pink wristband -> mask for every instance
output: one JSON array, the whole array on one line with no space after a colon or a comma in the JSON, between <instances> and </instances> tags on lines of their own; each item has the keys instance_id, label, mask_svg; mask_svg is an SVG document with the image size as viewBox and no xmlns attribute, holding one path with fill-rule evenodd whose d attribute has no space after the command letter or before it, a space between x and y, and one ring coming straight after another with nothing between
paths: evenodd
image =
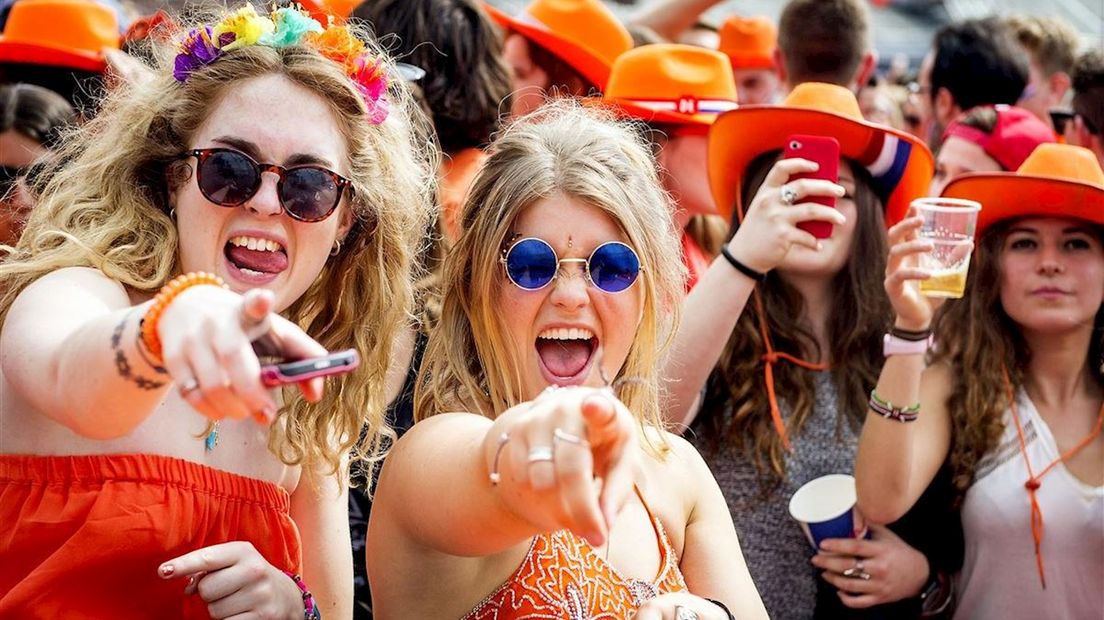
<instances>
[{"instance_id":1,"label":"pink wristband","mask_svg":"<svg viewBox=\"0 0 1104 620\"><path fill-rule=\"evenodd\" d=\"M304 608L304 620L320 620L321 616L315 605L313 596L302 579L300 575L292 573L288 571L281 571L291 578L301 592Z\"/></svg>"}]
</instances>

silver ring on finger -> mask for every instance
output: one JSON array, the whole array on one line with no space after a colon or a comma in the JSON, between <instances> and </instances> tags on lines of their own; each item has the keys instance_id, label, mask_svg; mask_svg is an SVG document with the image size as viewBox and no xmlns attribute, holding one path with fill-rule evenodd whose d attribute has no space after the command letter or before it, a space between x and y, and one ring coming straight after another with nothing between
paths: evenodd
<instances>
[{"instance_id":1,"label":"silver ring on finger","mask_svg":"<svg viewBox=\"0 0 1104 620\"><path fill-rule=\"evenodd\" d=\"M850 578L861 579L866 581L870 580L871 577L869 573L865 572L862 560L856 559L854 566L845 570L841 574L845 577Z\"/></svg>"},{"instance_id":2,"label":"silver ring on finger","mask_svg":"<svg viewBox=\"0 0 1104 620\"><path fill-rule=\"evenodd\" d=\"M783 205L792 207L797 198L797 192L794 188L787 184L781 186L780 191L781 201Z\"/></svg>"},{"instance_id":3,"label":"silver ring on finger","mask_svg":"<svg viewBox=\"0 0 1104 620\"><path fill-rule=\"evenodd\" d=\"M536 446L538 447L531 448L527 456L527 463L531 465L535 463L544 462L552 462L554 459L552 446Z\"/></svg>"},{"instance_id":4,"label":"silver ring on finger","mask_svg":"<svg viewBox=\"0 0 1104 620\"><path fill-rule=\"evenodd\" d=\"M694 611L686 607L680 606L675 606L675 616L676 620L700 620L700 616Z\"/></svg>"},{"instance_id":5,"label":"silver ring on finger","mask_svg":"<svg viewBox=\"0 0 1104 620\"><path fill-rule=\"evenodd\" d=\"M582 447L589 448L590 446L589 442L580 436L569 433L557 427L553 432L553 441L560 441Z\"/></svg>"},{"instance_id":6,"label":"silver ring on finger","mask_svg":"<svg viewBox=\"0 0 1104 620\"><path fill-rule=\"evenodd\" d=\"M178 392L182 398L186 398L193 392L199 389L199 382L194 378L189 378L178 385Z\"/></svg>"}]
</instances>

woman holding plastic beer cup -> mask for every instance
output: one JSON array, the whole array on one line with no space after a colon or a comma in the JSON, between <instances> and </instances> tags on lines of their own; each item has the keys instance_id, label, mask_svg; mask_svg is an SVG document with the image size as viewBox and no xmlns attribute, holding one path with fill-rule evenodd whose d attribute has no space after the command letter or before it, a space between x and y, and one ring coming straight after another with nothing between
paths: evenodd
<instances>
[{"instance_id":1,"label":"woman holding plastic beer cup","mask_svg":"<svg viewBox=\"0 0 1104 620\"><path fill-rule=\"evenodd\" d=\"M934 244L918 235L924 223L915 213L890 229L890 252L885 286L897 313L896 327L920 335L933 330L936 347L927 356L923 345L911 353L888 357L870 402L880 415L867 416L855 465L859 506L868 521L893 522L913 504L941 467L951 465L961 506L966 548L964 567L957 581L957 618L1095 617L1104 606L1104 562L1104 439L1100 433L1104 415L1104 173L1089 150L1066 145L1046 144L1037 148L1016 173L975 173L955 179L942 196L979 201L977 241L964 298L935 313L939 299L921 294L917 284L932 276L919 260Z\"/></svg>"}]
</instances>

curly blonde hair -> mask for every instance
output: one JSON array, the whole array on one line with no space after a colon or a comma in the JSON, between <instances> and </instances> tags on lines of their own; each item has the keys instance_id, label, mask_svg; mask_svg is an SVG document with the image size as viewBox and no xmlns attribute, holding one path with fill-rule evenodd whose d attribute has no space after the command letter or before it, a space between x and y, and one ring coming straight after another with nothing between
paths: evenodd
<instances>
[{"instance_id":1,"label":"curly blonde hair","mask_svg":"<svg viewBox=\"0 0 1104 620\"><path fill-rule=\"evenodd\" d=\"M378 126L366 122L366 104L342 68L306 45L277 48L255 45L233 50L180 83L172 77L175 48L164 44L154 49L155 75L150 81L121 85L108 95L98 116L66 137L52 167L35 188L41 197L17 246L3 248L7 255L0 267L0 322L18 295L32 282L53 270L76 266L94 267L132 290L154 293L179 270L177 230L170 216L169 196L173 184L185 181L167 163L189 146L191 138L230 88L250 79L275 73L314 93L327 103L348 146L348 176L353 187L346 200L356 219L337 256L330 258L311 287L283 313L329 350L356 348L364 360L359 369L329 386L322 401L308 404L294 389L284 389L284 405L269 437L269 449L287 465L321 466L337 473L343 456L351 452L353 462L369 458L378 451L381 432L386 432L384 378L390 360L392 335L409 322L413 296L414 259L431 213L432 184L436 161L403 83L395 78L389 86L390 115ZM364 425L368 427L367 440L358 440Z\"/></svg>"},{"instance_id":2,"label":"curly blonde hair","mask_svg":"<svg viewBox=\"0 0 1104 620\"><path fill-rule=\"evenodd\" d=\"M491 145L488 159L474 182L461 216L463 232L444 267L442 310L437 330L431 335L416 391L416 419L422 419L444 411L467 410L492 418L521 401L518 361L512 359L502 335L505 330L495 303L501 286L510 286L498 261L518 217L526 208L543 199L560 194L603 211L618 223L640 256L643 268L638 281L643 288L643 317L626 360L616 376L640 379L619 384L618 396L642 423L662 428L659 412L657 361L677 325L685 277L668 195L661 188L653 159L638 133L603 112L585 108L569 100L556 100L509 126Z\"/></svg>"}]
</instances>

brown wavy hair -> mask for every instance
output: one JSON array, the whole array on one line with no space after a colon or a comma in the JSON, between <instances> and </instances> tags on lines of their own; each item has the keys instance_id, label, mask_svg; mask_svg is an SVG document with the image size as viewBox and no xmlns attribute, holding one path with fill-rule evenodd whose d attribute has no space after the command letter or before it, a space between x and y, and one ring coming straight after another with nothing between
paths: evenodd
<instances>
[{"instance_id":1,"label":"brown wavy hair","mask_svg":"<svg viewBox=\"0 0 1104 620\"><path fill-rule=\"evenodd\" d=\"M883 288L887 248L882 204L871 188L871 177L861 165L852 162L857 220L848 262L832 279L833 302L827 322L828 340L834 344L827 353L833 382L838 390L842 421L858 429L864 419L869 391L875 386L882 361L882 337L892 323L892 310ZM761 313L752 299L742 314L710 378L699 418L699 432L705 431L707 447L718 451L722 445L733 445L753 461L765 481L780 482L785 476L784 446L773 425L764 380L763 355L766 351L760 330ZM765 283L759 286L768 334L775 350L806 359L816 359L821 353L812 331L802 323L803 301L797 290L787 284L776 272L770 272ZM774 365L776 393L783 396L790 413L785 424L790 435L796 436L815 407L813 378L809 371L783 360ZM758 157L749 165L741 195L754 197L780 152L772 151ZM740 226L734 221L729 238Z\"/></svg>"},{"instance_id":2,"label":"brown wavy hair","mask_svg":"<svg viewBox=\"0 0 1104 620\"><path fill-rule=\"evenodd\" d=\"M522 401L517 365L504 338L505 330L495 303L498 288L509 285L499 260L519 214L541 199L560 194L602 210L618 223L641 258L642 269L637 285L643 287L643 316L625 362L616 377L630 377L638 380L622 382L617 395L642 423L662 429L658 400L657 359L676 327L685 279L678 239L670 213L670 197L661 189L653 160L636 132L603 111L584 108L572 100L558 99L508 126L490 147L489 156L475 180L461 215L463 233L453 248L443 272L443 304L439 324L430 337L416 392L416 420L449 411L471 411L492 418Z\"/></svg>"},{"instance_id":3,"label":"brown wavy hair","mask_svg":"<svg viewBox=\"0 0 1104 620\"><path fill-rule=\"evenodd\" d=\"M346 200L356 219L338 254L330 258L311 287L283 313L329 350L356 348L364 359L360 369L329 385L321 402L308 404L295 389L284 389L284 404L269 436L269 449L287 465L318 465L336 472L345 454L353 453L353 461L368 459L379 448L380 432L386 432L384 384L394 332L410 321L414 260L431 211L432 181L436 163L424 131L414 128L410 96L400 79L390 80L391 115L380 125L367 124L365 102L341 67L307 46L276 48L256 45L233 50L181 83L172 78L174 47L155 43L156 73L148 82L120 85L109 94L98 116L65 138L53 169L40 176L39 199L18 246L3 248L7 255L0 265L0 322L20 293L32 282L55 269L77 266L93 267L132 290L154 293L179 271L177 230L170 216L170 185L181 178L163 164L183 151L227 90L254 77L276 74L320 96L328 105L346 142L352 193ZM357 441L363 424L369 428L366 442Z\"/></svg>"},{"instance_id":4,"label":"brown wavy hair","mask_svg":"<svg viewBox=\"0 0 1104 620\"><path fill-rule=\"evenodd\" d=\"M951 370L951 390L946 403L952 422L952 441L950 456L954 486L960 500L973 482L977 463L996 447L1004 430L1003 415L1010 405L1002 370L1006 368L1014 394L1023 386L1025 370L1031 360L1031 353L1016 323L1007 314L1001 305L999 284L1001 277L999 259L1010 229L1016 219L994 224L980 239L970 267L970 280L975 283L993 283L985 286L968 286L962 299L948 302L936 316L933 325L937 347L930 362L948 364ZM1094 335L1087 355L1091 372L1098 384L1104 385L1104 305L1094 320ZM1096 226L1097 235L1104 241L1104 227Z\"/></svg>"}]
</instances>

